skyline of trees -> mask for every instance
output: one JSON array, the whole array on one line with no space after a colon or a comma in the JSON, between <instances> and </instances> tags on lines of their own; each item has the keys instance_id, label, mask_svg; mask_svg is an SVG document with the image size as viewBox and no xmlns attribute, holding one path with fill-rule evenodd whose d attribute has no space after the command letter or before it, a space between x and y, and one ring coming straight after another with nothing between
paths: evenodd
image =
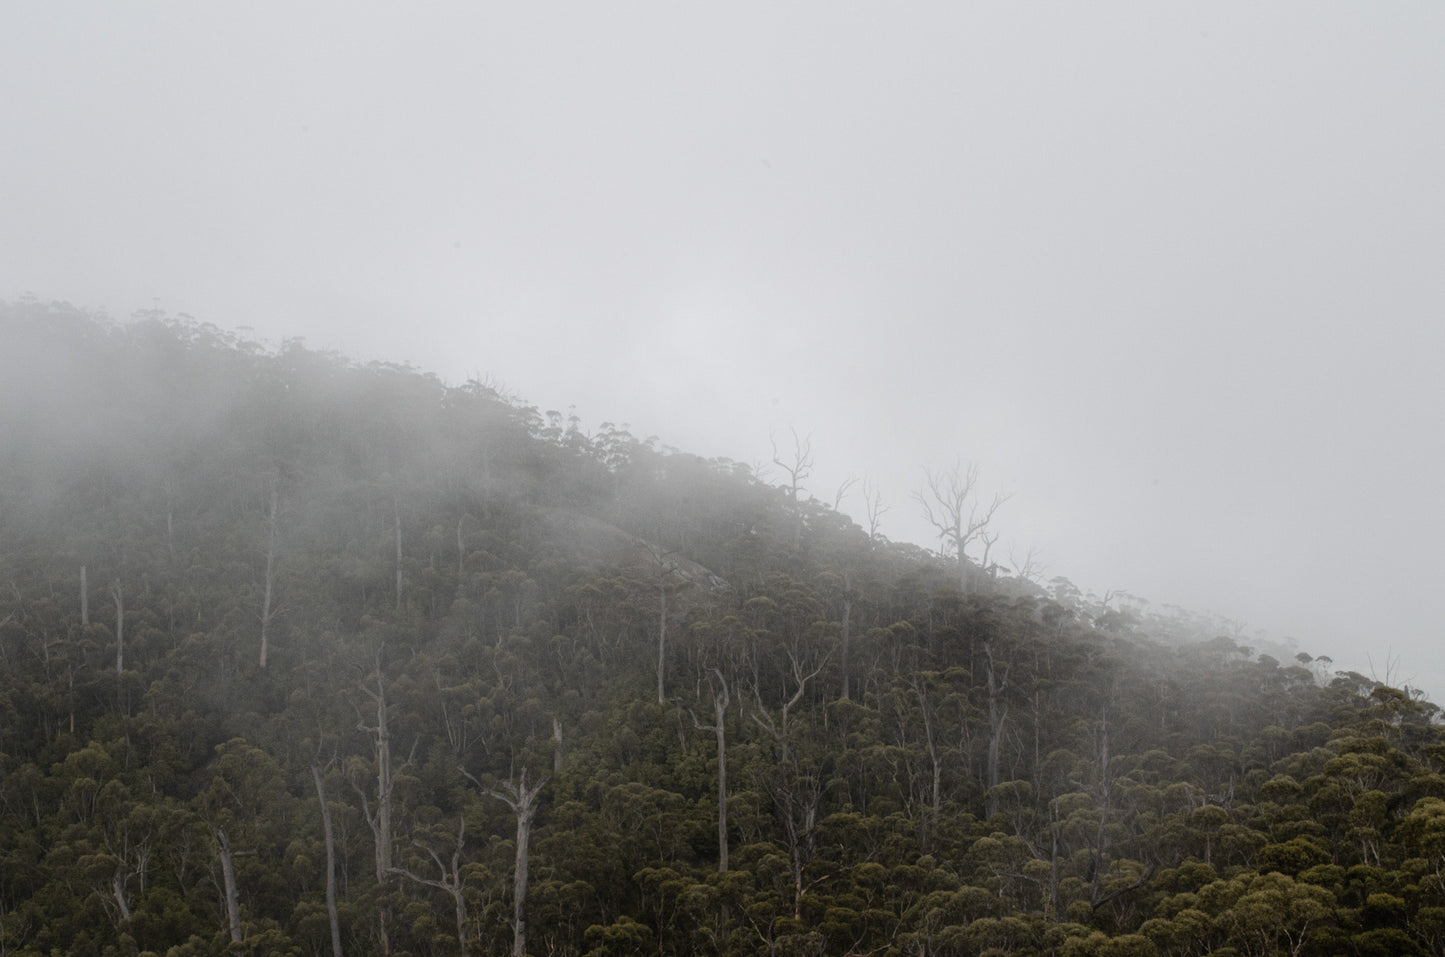
<instances>
[{"instance_id":1,"label":"skyline of trees","mask_svg":"<svg viewBox=\"0 0 1445 957\"><path fill-rule=\"evenodd\" d=\"M23 371L0 391L0 950L20 954L744 954L1445 954L1445 742L1433 703L1306 654L1247 648L1200 616L1141 614L1133 604L1081 595L1066 581L960 574L958 559L1000 505L945 498L935 513L960 535L953 560L886 540L801 491L812 449L796 436L790 486L774 488L737 463L705 459L527 407L474 383L452 388L404 366L358 366L290 344L271 354L204 325L156 317L121 327L54 306L0 307L0 322Z\"/></svg>"}]
</instances>

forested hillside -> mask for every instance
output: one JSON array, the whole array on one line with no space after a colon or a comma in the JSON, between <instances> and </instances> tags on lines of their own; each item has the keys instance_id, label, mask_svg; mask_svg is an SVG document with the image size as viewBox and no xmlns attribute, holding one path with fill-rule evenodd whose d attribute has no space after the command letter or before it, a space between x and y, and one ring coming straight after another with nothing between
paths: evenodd
<instances>
[{"instance_id":1,"label":"forested hillside","mask_svg":"<svg viewBox=\"0 0 1445 957\"><path fill-rule=\"evenodd\" d=\"M728 461L704 460L616 428L537 410L475 382L453 387L408 367L357 364L291 342L272 352L206 325L152 315L121 326L55 304L0 303L0 756L0 954L1065 955L1445 955L1445 745L1434 704L1306 655L1279 661L1181 618L1146 617L1054 585L995 575L874 536L843 514Z\"/></svg>"}]
</instances>

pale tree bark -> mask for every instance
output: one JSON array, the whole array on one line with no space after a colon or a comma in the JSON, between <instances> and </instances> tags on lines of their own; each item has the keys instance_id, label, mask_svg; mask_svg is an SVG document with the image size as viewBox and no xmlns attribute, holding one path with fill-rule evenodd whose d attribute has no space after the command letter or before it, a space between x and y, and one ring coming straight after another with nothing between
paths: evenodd
<instances>
[{"instance_id":1,"label":"pale tree bark","mask_svg":"<svg viewBox=\"0 0 1445 957\"><path fill-rule=\"evenodd\" d=\"M259 667L263 669L267 667L270 624L277 611L274 602L274 592L278 545L278 528L279 482L277 478L273 477L270 490L270 500L267 524L267 542L263 589L263 604L260 616L260 644Z\"/></svg>"},{"instance_id":2,"label":"pale tree bark","mask_svg":"<svg viewBox=\"0 0 1445 957\"><path fill-rule=\"evenodd\" d=\"M376 876L378 883L385 883L392 871L392 795L395 773L411 764L416 749L398 769L392 767L391 740L388 718L389 707L385 695L385 683L378 654L375 666L376 691L362 684L360 689L375 703L376 725L367 725L364 720L358 723L358 729L372 735L377 769L376 803L373 809L366 793L353 780L352 785L362 800L364 814L374 835Z\"/></svg>"},{"instance_id":3,"label":"pale tree bark","mask_svg":"<svg viewBox=\"0 0 1445 957\"><path fill-rule=\"evenodd\" d=\"M986 763L986 816L991 817L998 812L998 800L993 790L999 783L999 763L1004 724L1008 715L1009 703L1002 697L1008 686L1011 663L999 667L990 644L984 642L989 733Z\"/></svg>"},{"instance_id":4,"label":"pale tree bark","mask_svg":"<svg viewBox=\"0 0 1445 957\"><path fill-rule=\"evenodd\" d=\"M663 705L666 701L665 688L667 628L668 624L668 576L674 569L674 563L667 561L667 557L672 552L665 552L658 546L649 544L645 546L652 558L658 574L658 592L659 602L657 667L656 676L657 702Z\"/></svg>"},{"instance_id":5,"label":"pale tree bark","mask_svg":"<svg viewBox=\"0 0 1445 957\"><path fill-rule=\"evenodd\" d=\"M1035 548L1030 546L1026 551L1022 561L1017 558L1010 548L1009 560L1014 576L1020 580L1032 583L1041 581L1045 568Z\"/></svg>"},{"instance_id":6,"label":"pale tree bark","mask_svg":"<svg viewBox=\"0 0 1445 957\"><path fill-rule=\"evenodd\" d=\"M659 704L665 703L666 642L668 611L667 606L666 579L666 573L664 569L659 584L659 629L657 675L657 699Z\"/></svg>"},{"instance_id":7,"label":"pale tree bark","mask_svg":"<svg viewBox=\"0 0 1445 957\"><path fill-rule=\"evenodd\" d=\"M716 683L713 690L714 723L710 725L703 725L692 715L694 726L699 730L713 732L715 736L718 771L717 778L718 810L717 825L719 872L726 872L728 868L727 793L726 734L725 715L730 703L729 687L720 670L712 669Z\"/></svg>"},{"instance_id":8,"label":"pale tree bark","mask_svg":"<svg viewBox=\"0 0 1445 957\"><path fill-rule=\"evenodd\" d=\"M1101 714L1096 742L1098 769L1097 789L1100 815L1095 837L1094 876L1091 892L1091 902L1096 908L1102 901L1103 884L1108 863L1108 827L1112 800L1112 780L1107 711Z\"/></svg>"},{"instance_id":9,"label":"pale tree bark","mask_svg":"<svg viewBox=\"0 0 1445 957\"><path fill-rule=\"evenodd\" d=\"M376 711L376 725L367 725L363 719L357 727L373 737L377 769L376 803L373 809L366 793L354 779L350 782L362 801L363 812L374 838L377 884L385 884L391 877L393 868L392 796L395 774L412 764L416 745L414 740L411 752L399 768L392 768L391 743L384 679L381 668L381 653L378 649L375 665L376 692L362 684L360 689L373 701ZM388 926L391 914L389 907L384 907L377 914L382 954L391 954Z\"/></svg>"},{"instance_id":10,"label":"pale tree bark","mask_svg":"<svg viewBox=\"0 0 1445 957\"><path fill-rule=\"evenodd\" d=\"M772 461L788 475L788 483L785 487L789 494L791 502L796 506L799 499L800 492L805 491L802 482L810 476L813 465L813 461L810 436L800 438L795 429L790 429L793 439L793 453L791 459L784 459L780 454L775 440L772 441L773 455ZM794 523L793 546L795 550L800 546L803 523L803 514L794 508Z\"/></svg>"},{"instance_id":11,"label":"pale tree bark","mask_svg":"<svg viewBox=\"0 0 1445 957\"><path fill-rule=\"evenodd\" d=\"M112 583L111 592L116 614L115 634L116 640L116 673L120 674L124 668L124 603L122 587L119 578Z\"/></svg>"},{"instance_id":12,"label":"pale tree bark","mask_svg":"<svg viewBox=\"0 0 1445 957\"><path fill-rule=\"evenodd\" d=\"M850 670L851 630L851 604L852 594L850 573L845 570L843 580L843 602L840 633L840 645L841 699L846 700L850 699Z\"/></svg>"},{"instance_id":13,"label":"pale tree bark","mask_svg":"<svg viewBox=\"0 0 1445 957\"><path fill-rule=\"evenodd\" d=\"M882 516L890 509L883 502L881 491L877 485L870 480L864 479L863 490L865 502L865 513L868 525L868 534L870 546L879 539Z\"/></svg>"},{"instance_id":14,"label":"pale tree bark","mask_svg":"<svg viewBox=\"0 0 1445 957\"><path fill-rule=\"evenodd\" d=\"M803 662L791 649L788 654L794 679L798 684L795 694L781 706L779 718L775 721L763 703L755 686L754 693L758 700L758 709L753 715L755 721L768 732L778 746L777 778L768 788L781 812L784 833L789 850L791 875L794 888L794 919L801 920L801 901L812 885L805 885L803 871L812 854L817 811L821 798L821 786L816 775L803 775L793 752L789 726L791 712L803 699L808 682L821 672L828 659L826 654L811 672L805 672Z\"/></svg>"},{"instance_id":15,"label":"pale tree bark","mask_svg":"<svg viewBox=\"0 0 1445 957\"><path fill-rule=\"evenodd\" d=\"M796 504L800 493L805 490L802 484L811 474L813 463L811 444L811 435L800 438L795 429L790 429L793 440L793 453L791 459L784 459L778 449L775 439L771 439L773 454L772 462L786 473L789 481L785 487L788 491L792 502Z\"/></svg>"},{"instance_id":16,"label":"pale tree bark","mask_svg":"<svg viewBox=\"0 0 1445 957\"><path fill-rule=\"evenodd\" d=\"M172 473L169 469L165 476L164 482L166 521L167 554L170 561L175 563L174 532L174 510L173 505L175 480Z\"/></svg>"},{"instance_id":17,"label":"pale tree bark","mask_svg":"<svg viewBox=\"0 0 1445 957\"><path fill-rule=\"evenodd\" d=\"M458 559L457 564L457 580L459 587L464 580L466 551L463 533L463 526L466 516L464 512L459 518L456 527L456 538Z\"/></svg>"},{"instance_id":18,"label":"pale tree bark","mask_svg":"<svg viewBox=\"0 0 1445 957\"><path fill-rule=\"evenodd\" d=\"M320 806L326 850L326 901L331 937L333 957L343 957L336 897L335 856L335 846L332 819L326 792L322 769L313 763L311 768Z\"/></svg>"},{"instance_id":19,"label":"pale tree bark","mask_svg":"<svg viewBox=\"0 0 1445 957\"><path fill-rule=\"evenodd\" d=\"M112 884L112 891L117 903L121 921L128 922L131 918L131 912L125 886L125 876L119 867L113 875Z\"/></svg>"},{"instance_id":20,"label":"pale tree bark","mask_svg":"<svg viewBox=\"0 0 1445 957\"><path fill-rule=\"evenodd\" d=\"M530 831L537 809L537 797L548 779L544 777L531 786L527 782L527 770L524 766L518 783L502 782L498 788L486 788L474 777L463 769L458 769L481 790L503 802L513 811L517 821L514 879L514 911L513 922L514 936L512 957L526 957L526 930L525 907L528 885Z\"/></svg>"},{"instance_id":21,"label":"pale tree bark","mask_svg":"<svg viewBox=\"0 0 1445 957\"><path fill-rule=\"evenodd\" d=\"M930 759L931 779L930 805L932 813L931 822L936 822L941 812L941 798L942 756L933 725L933 710L926 690L915 674L910 683L919 704L924 729L926 749Z\"/></svg>"},{"instance_id":22,"label":"pale tree bark","mask_svg":"<svg viewBox=\"0 0 1445 957\"><path fill-rule=\"evenodd\" d=\"M467 926L468 918L460 869L460 862L465 840L465 826L464 815L459 814L457 832L449 867L434 850L418 841L413 842L416 847L423 851L433 860L440 874L440 879L425 878L404 868L393 868L393 872L402 875L415 882L444 891L452 898L459 946L463 954L467 953L468 943Z\"/></svg>"},{"instance_id":23,"label":"pale tree bark","mask_svg":"<svg viewBox=\"0 0 1445 957\"><path fill-rule=\"evenodd\" d=\"M401 528L398 497L393 495L395 554L395 595L396 605L399 609L402 604L403 580L403 572L402 563L403 557Z\"/></svg>"},{"instance_id":24,"label":"pale tree bark","mask_svg":"<svg viewBox=\"0 0 1445 957\"><path fill-rule=\"evenodd\" d=\"M983 544L983 550L979 566L983 574L990 579L995 579L997 575L997 564L991 562L990 558L993 545L997 542L1000 535L996 532L984 531L980 533L978 540Z\"/></svg>"},{"instance_id":25,"label":"pale tree bark","mask_svg":"<svg viewBox=\"0 0 1445 957\"><path fill-rule=\"evenodd\" d=\"M761 699L760 691L754 686L754 693L758 703L758 710L753 713L754 720L770 734L780 746L783 759L790 758L789 720L791 711L802 701L808 681L820 674L829 659L830 655L824 655L812 671L804 673L805 664L792 649L787 652L793 676L798 685L794 695L781 706L779 720L775 722Z\"/></svg>"},{"instance_id":26,"label":"pale tree bark","mask_svg":"<svg viewBox=\"0 0 1445 957\"><path fill-rule=\"evenodd\" d=\"M913 497L922 507L926 519L938 531L945 555L951 550L957 558L960 591L966 594L969 590L969 564L966 549L985 532L997 511L1009 498L998 493L986 506L977 500L976 492L979 470L977 465L956 463L951 469L940 473L925 469L926 489L915 493Z\"/></svg>"},{"instance_id":27,"label":"pale tree bark","mask_svg":"<svg viewBox=\"0 0 1445 957\"><path fill-rule=\"evenodd\" d=\"M217 828L216 835L223 878L224 895L230 939L234 943L242 941L242 932L240 920L238 896L233 859L234 855L224 828Z\"/></svg>"},{"instance_id":28,"label":"pale tree bark","mask_svg":"<svg viewBox=\"0 0 1445 957\"><path fill-rule=\"evenodd\" d=\"M80 565L80 594L81 622L83 626L89 625L88 591L87 574L86 565Z\"/></svg>"}]
</instances>

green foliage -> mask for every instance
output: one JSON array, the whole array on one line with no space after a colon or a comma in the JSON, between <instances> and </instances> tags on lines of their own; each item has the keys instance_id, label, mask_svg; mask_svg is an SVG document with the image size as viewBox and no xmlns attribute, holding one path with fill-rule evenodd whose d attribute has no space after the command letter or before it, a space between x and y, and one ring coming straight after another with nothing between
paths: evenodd
<instances>
[{"instance_id":1,"label":"green foliage","mask_svg":"<svg viewBox=\"0 0 1445 957\"><path fill-rule=\"evenodd\" d=\"M535 410L475 382L454 388L404 366L356 366L290 342L275 354L210 327L153 315L122 327L58 306L0 303L0 332L20 372L0 384L0 916L0 952L19 954L329 954L328 872L345 954L499 953L511 949L517 824L504 784L546 778L530 835L529 950L554 954L1049 954L1102 955L1445 954L1445 751L1434 705L1351 673L1329 678L1319 659L1257 656L1191 618L1105 608L1058 579L1048 593L1019 580L983 580L961 596L955 563L873 539L842 514L768 486L743 466L666 449L617 427ZM241 941L230 943L221 834L231 853ZM727 864L720 870L718 788L723 771ZM330 868L317 775L333 831ZM394 869L378 877L379 843ZM269 656L259 659L264 607Z\"/></svg>"}]
</instances>

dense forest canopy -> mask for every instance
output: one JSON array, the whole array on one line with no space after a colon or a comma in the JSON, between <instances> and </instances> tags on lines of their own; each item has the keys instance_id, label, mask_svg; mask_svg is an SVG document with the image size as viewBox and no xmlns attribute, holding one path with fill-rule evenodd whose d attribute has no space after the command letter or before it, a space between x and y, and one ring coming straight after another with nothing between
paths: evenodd
<instances>
[{"instance_id":1,"label":"dense forest canopy","mask_svg":"<svg viewBox=\"0 0 1445 957\"><path fill-rule=\"evenodd\" d=\"M8 370L0 394L0 954L984 955L1445 954L1445 744L1434 703L1307 654L1246 647L1198 615L1157 613L887 541L835 510L727 460L705 460L607 424L535 409L478 382L453 387L410 367L355 363L289 341L273 351L193 320L146 314L121 325L58 304L0 303Z\"/></svg>"}]
</instances>

